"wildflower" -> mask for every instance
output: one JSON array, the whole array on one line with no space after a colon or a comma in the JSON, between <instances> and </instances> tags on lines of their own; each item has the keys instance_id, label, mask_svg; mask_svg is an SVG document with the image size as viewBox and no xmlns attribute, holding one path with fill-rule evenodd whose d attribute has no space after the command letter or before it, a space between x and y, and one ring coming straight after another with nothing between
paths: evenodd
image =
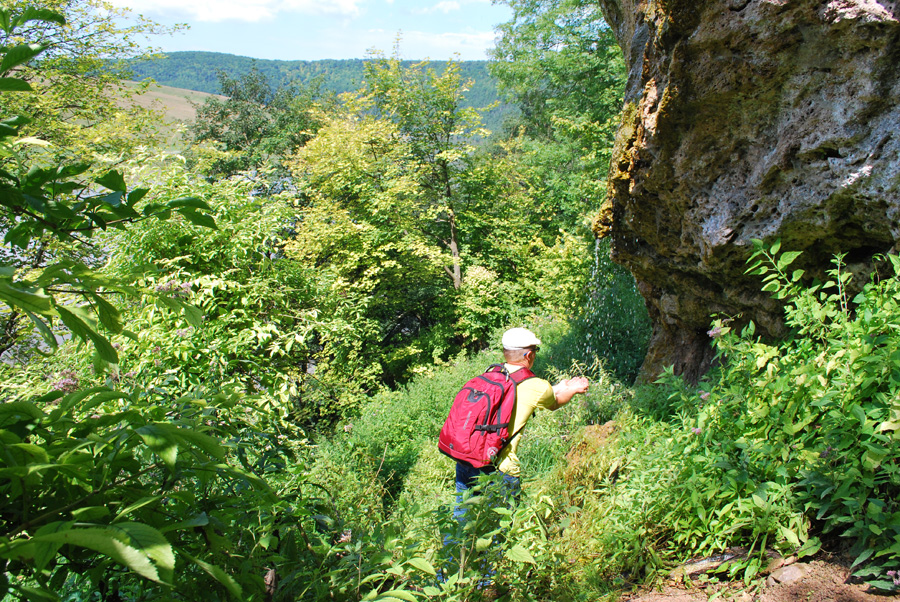
<instances>
[{"instance_id":1,"label":"wildflower","mask_svg":"<svg viewBox=\"0 0 900 602\"><path fill-rule=\"evenodd\" d=\"M696 435L697 435L701 434L702 430L702 429L698 427L695 427L691 429L693 434Z\"/></svg>"},{"instance_id":2,"label":"wildflower","mask_svg":"<svg viewBox=\"0 0 900 602\"><path fill-rule=\"evenodd\" d=\"M338 543L347 543L351 541L352 535L352 531L350 529L343 531L343 532L338 540Z\"/></svg>"},{"instance_id":3,"label":"wildflower","mask_svg":"<svg viewBox=\"0 0 900 602\"><path fill-rule=\"evenodd\" d=\"M66 393L70 393L76 391L79 385L79 381L76 372L69 370L63 370L57 375L60 379L55 382L51 383L51 385L55 390L62 391Z\"/></svg>"},{"instance_id":4,"label":"wildflower","mask_svg":"<svg viewBox=\"0 0 900 602\"><path fill-rule=\"evenodd\" d=\"M706 401L710 398L710 393L707 391L702 391L699 396L702 401Z\"/></svg>"},{"instance_id":5,"label":"wildflower","mask_svg":"<svg viewBox=\"0 0 900 602\"><path fill-rule=\"evenodd\" d=\"M176 336L181 337L179 338L184 338L190 335L190 334L193 329L193 327L189 327L184 329L179 329L175 331Z\"/></svg>"},{"instance_id":6,"label":"wildflower","mask_svg":"<svg viewBox=\"0 0 900 602\"><path fill-rule=\"evenodd\" d=\"M706 334L711 338L715 338L719 337L722 333L722 330L720 326L717 326L706 332L708 333Z\"/></svg>"},{"instance_id":7,"label":"wildflower","mask_svg":"<svg viewBox=\"0 0 900 602\"><path fill-rule=\"evenodd\" d=\"M343 428L343 430L347 433L351 433L353 428L353 427L352 423L347 423Z\"/></svg>"},{"instance_id":8,"label":"wildflower","mask_svg":"<svg viewBox=\"0 0 900 602\"><path fill-rule=\"evenodd\" d=\"M114 343L112 343L112 347L116 350L120 350L121 348L121 344L116 342Z\"/></svg>"}]
</instances>

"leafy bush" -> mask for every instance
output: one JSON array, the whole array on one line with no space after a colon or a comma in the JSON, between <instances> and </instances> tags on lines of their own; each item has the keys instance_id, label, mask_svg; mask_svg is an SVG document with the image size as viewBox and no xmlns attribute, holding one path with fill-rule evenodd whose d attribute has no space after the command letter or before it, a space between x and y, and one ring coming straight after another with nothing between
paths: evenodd
<instances>
[{"instance_id":1,"label":"leafy bush","mask_svg":"<svg viewBox=\"0 0 900 602\"><path fill-rule=\"evenodd\" d=\"M900 424L900 266L898 256L888 256L884 262L895 273L881 280L877 275L851 300L848 286L851 276L838 255L828 282L801 287L802 270L787 271L799 252L779 253L778 244L767 250L759 243L754 254L752 269L766 281L765 289L785 300L786 323L795 334L781 344L768 344L755 337L752 323L737 336L724 319L717 322L712 331L724 363L721 379L709 391L710 403L700 410L697 426L714 430L730 466L751 466L760 480L775 489L791 489L797 506L807 512L821 534L842 537L855 557L856 576L872 578L872 584L887 590L897 587L883 576L900 563ZM781 533L796 544L803 536L786 530Z\"/></svg>"}]
</instances>

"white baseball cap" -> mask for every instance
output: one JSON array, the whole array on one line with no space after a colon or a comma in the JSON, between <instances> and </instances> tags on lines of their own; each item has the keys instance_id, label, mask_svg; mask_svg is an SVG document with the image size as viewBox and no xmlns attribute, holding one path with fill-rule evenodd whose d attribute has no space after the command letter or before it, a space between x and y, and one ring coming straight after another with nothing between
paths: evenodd
<instances>
[{"instance_id":1,"label":"white baseball cap","mask_svg":"<svg viewBox=\"0 0 900 602\"><path fill-rule=\"evenodd\" d=\"M502 345L504 349L511 350L516 350L539 346L541 342L533 332L525 328L513 328L506 331L502 337Z\"/></svg>"}]
</instances>

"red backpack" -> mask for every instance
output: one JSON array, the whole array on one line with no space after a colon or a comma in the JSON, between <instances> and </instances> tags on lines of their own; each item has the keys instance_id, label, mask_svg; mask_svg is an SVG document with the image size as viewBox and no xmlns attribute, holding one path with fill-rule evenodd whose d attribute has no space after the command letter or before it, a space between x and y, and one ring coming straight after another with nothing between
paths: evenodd
<instances>
[{"instance_id":1,"label":"red backpack","mask_svg":"<svg viewBox=\"0 0 900 602\"><path fill-rule=\"evenodd\" d=\"M519 432L509 435L511 417L516 398L516 385L536 375L524 367L510 374L503 365L496 364L490 366L484 374L471 378L455 397L447 419L440 432L438 443L439 450L450 457L478 468L491 464L501 451Z\"/></svg>"}]
</instances>

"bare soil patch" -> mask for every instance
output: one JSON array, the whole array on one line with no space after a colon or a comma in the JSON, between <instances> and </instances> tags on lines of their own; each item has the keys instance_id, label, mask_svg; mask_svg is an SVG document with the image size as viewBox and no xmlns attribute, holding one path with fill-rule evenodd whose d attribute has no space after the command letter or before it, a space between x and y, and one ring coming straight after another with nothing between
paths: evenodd
<instances>
[{"instance_id":1,"label":"bare soil patch","mask_svg":"<svg viewBox=\"0 0 900 602\"><path fill-rule=\"evenodd\" d=\"M842 560L826 559L791 565L796 568L789 571L774 571L761 584L745 587L743 582L698 584L694 579L692 588L669 583L655 591L639 591L622 597L621 602L705 602L712 600L743 602L884 602L897 598L872 592L865 583L851 582L849 564ZM779 582L776 575L785 580Z\"/></svg>"}]
</instances>

